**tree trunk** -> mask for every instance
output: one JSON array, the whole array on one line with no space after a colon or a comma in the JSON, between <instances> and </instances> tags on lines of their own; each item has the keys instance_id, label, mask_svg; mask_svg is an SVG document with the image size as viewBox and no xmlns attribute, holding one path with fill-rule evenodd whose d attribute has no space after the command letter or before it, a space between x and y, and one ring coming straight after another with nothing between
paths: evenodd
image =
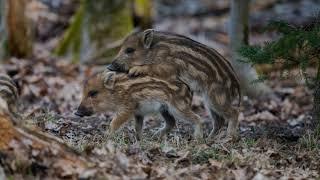
<instances>
[{"instance_id":1,"label":"tree trunk","mask_svg":"<svg viewBox=\"0 0 320 180\"><path fill-rule=\"evenodd\" d=\"M4 1L8 4L5 6L7 9L6 13L7 11L6 18L7 31L8 35L7 42L9 54L12 56L21 57L27 57L31 55L32 55L32 33L30 23L28 19L25 15L25 12L26 6L28 2L25 0L10 0L8 1Z\"/></svg>"},{"instance_id":2,"label":"tree trunk","mask_svg":"<svg viewBox=\"0 0 320 180\"><path fill-rule=\"evenodd\" d=\"M141 29L141 30L150 29L152 28L152 1L148 0L133 0L131 4L132 4L133 20L134 27L137 27Z\"/></svg>"},{"instance_id":3,"label":"tree trunk","mask_svg":"<svg viewBox=\"0 0 320 180\"><path fill-rule=\"evenodd\" d=\"M107 63L112 61L112 57L117 53L121 44L121 40L129 33L133 30L133 24L131 15L132 15L130 7L130 1L122 0L103 0L97 1L85 0L81 0L79 9L73 17L73 21L70 25L65 34L64 37L54 52L58 55L71 55L73 60L74 61L102 63L102 64Z\"/></svg>"},{"instance_id":4,"label":"tree trunk","mask_svg":"<svg viewBox=\"0 0 320 180\"><path fill-rule=\"evenodd\" d=\"M5 47L6 36L6 32L5 23L6 25L5 18L6 13L5 9L6 11L5 4L5 0L0 0L0 61L4 58L6 54Z\"/></svg>"},{"instance_id":5,"label":"tree trunk","mask_svg":"<svg viewBox=\"0 0 320 180\"><path fill-rule=\"evenodd\" d=\"M320 61L318 65L318 70L316 79L314 92L313 94L314 98L314 102L313 107L314 107L313 112L313 126L318 129L316 129L320 136Z\"/></svg>"},{"instance_id":6,"label":"tree trunk","mask_svg":"<svg viewBox=\"0 0 320 180\"><path fill-rule=\"evenodd\" d=\"M249 65L251 64L243 63L239 61L240 57L238 50L242 45L248 44L249 30L248 18L249 16L249 4L250 0L231 0L231 14L229 27L230 45L231 51L232 61L231 61L239 77L241 87L244 93L249 96L253 97L257 97L261 95L265 95L271 92L270 88L265 85L266 84L258 83L253 85L251 82L258 78L256 70Z\"/></svg>"},{"instance_id":7,"label":"tree trunk","mask_svg":"<svg viewBox=\"0 0 320 180\"><path fill-rule=\"evenodd\" d=\"M314 118L315 124L318 125L320 124L320 81L318 80L315 90L314 95L314 114L315 112ZM319 126L318 128L320 128Z\"/></svg>"}]
</instances>

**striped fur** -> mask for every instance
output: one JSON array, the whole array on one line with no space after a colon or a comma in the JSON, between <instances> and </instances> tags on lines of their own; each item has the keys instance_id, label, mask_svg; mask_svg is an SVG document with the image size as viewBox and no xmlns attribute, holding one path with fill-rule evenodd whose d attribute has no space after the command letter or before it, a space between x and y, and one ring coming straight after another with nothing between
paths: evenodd
<instances>
[{"instance_id":1,"label":"striped fur","mask_svg":"<svg viewBox=\"0 0 320 180\"><path fill-rule=\"evenodd\" d=\"M13 118L18 118L17 105L18 107L18 91L16 85L12 79L8 76L4 74L0 74L0 97L7 105L7 110L5 110L13 116Z\"/></svg>"},{"instance_id":2,"label":"striped fur","mask_svg":"<svg viewBox=\"0 0 320 180\"><path fill-rule=\"evenodd\" d=\"M161 137L169 132L173 127L176 119L183 119L192 121L196 125L195 134L197 138L202 138L202 132L200 122L201 120L199 116L192 112L191 107L192 97L192 93L187 85L181 82L174 80L170 81L166 81L157 78L146 76L139 78L130 78L126 75L128 74L105 71L105 72L97 74L91 77L85 82L83 90L83 97L80 105L78 111L92 112L86 115L90 115L93 113L111 111L116 114L111 123L110 128L112 132L116 130L124 123L132 118L136 118L136 124L141 124L136 128L137 134L137 138L139 139L141 135L142 123L138 121L143 121L144 116L150 113L160 112L166 122L166 126L160 133Z\"/></svg>"},{"instance_id":3,"label":"striped fur","mask_svg":"<svg viewBox=\"0 0 320 180\"><path fill-rule=\"evenodd\" d=\"M235 72L229 61L227 60L215 50L205 45L184 36L170 33L151 30L146 31L129 35L124 42L120 51L116 58L108 68L114 71L128 72L130 76L148 75L162 79L170 79L174 78L182 81L188 85L192 91L197 92L207 99L206 105L210 111L212 116L219 117L215 119L214 124L215 128L212 133L220 129L225 118L229 121L228 134L235 135L238 122L237 118L238 112L237 108L232 106L232 102L237 98L240 106L241 96L239 81ZM134 52L128 52L128 48L134 49Z\"/></svg>"}]
</instances>

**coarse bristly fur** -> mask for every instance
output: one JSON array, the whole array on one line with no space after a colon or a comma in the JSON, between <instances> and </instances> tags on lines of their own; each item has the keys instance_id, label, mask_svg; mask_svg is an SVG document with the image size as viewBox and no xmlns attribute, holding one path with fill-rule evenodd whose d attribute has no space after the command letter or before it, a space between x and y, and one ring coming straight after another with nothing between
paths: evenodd
<instances>
[{"instance_id":1,"label":"coarse bristly fur","mask_svg":"<svg viewBox=\"0 0 320 180\"><path fill-rule=\"evenodd\" d=\"M227 132L229 137L237 137L238 121L238 107L232 105L232 102L238 97L240 106L241 97L239 81L235 72L228 60L227 60L215 50L205 45L184 36L175 34L157 31L150 29L143 32L133 33L126 38L118 54L112 63L108 67L109 70L128 73L131 76L140 76L147 75L162 79L168 79L173 78L178 79L184 82L190 87L192 91L199 93L204 97L207 109L208 108L212 118L214 118L213 125L214 127L210 134L210 136L216 133L222 126L225 120L228 120L228 127Z\"/></svg>"},{"instance_id":2,"label":"coarse bristly fur","mask_svg":"<svg viewBox=\"0 0 320 180\"><path fill-rule=\"evenodd\" d=\"M176 119L188 120L195 124L195 129L194 134L197 139L202 139L201 118L191 110L192 94L188 86L182 82L173 80L169 81L165 81L160 79L148 76L133 78L129 78L127 74L112 72L107 70L103 72L95 74L84 82L82 100L75 115L85 116L100 112L115 112L115 114L110 125L110 129L111 133L115 131L124 123L133 118L135 119L135 126L137 138L140 140L144 116L150 113L160 112L165 121L166 125L160 132L160 137L166 135L175 125Z\"/></svg>"},{"instance_id":3,"label":"coarse bristly fur","mask_svg":"<svg viewBox=\"0 0 320 180\"><path fill-rule=\"evenodd\" d=\"M18 100L19 102L18 96L19 98L17 87L14 81L8 76L4 74L0 74L0 98L4 103L6 107L3 107L3 111L8 111L5 113L7 113L12 116L12 120L13 119L15 123L18 123L20 119L20 115L18 113Z\"/></svg>"}]
</instances>

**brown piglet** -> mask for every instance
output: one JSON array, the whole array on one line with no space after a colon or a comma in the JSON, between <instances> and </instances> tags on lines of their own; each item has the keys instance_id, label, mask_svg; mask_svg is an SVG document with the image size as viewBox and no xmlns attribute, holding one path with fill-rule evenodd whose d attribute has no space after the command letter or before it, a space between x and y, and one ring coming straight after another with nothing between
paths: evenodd
<instances>
[{"instance_id":1,"label":"brown piglet","mask_svg":"<svg viewBox=\"0 0 320 180\"><path fill-rule=\"evenodd\" d=\"M131 76L141 76L146 75L162 79L170 79L172 78L181 80L189 86L193 92L198 93L204 98L206 107L208 108L212 118L214 118L213 124L214 128L210 134L210 136L216 133L222 126L227 119L228 123L227 135L231 137L237 137L238 121L238 107L233 105L233 101L237 99L240 106L241 95L239 82L236 73L228 60L227 60L215 50L203 44L181 35L153 30L154 29L150 29L143 32L137 32L130 35L125 39L119 52L112 63L108 67L109 70L128 73Z\"/></svg>"},{"instance_id":2,"label":"brown piglet","mask_svg":"<svg viewBox=\"0 0 320 180\"><path fill-rule=\"evenodd\" d=\"M155 112L161 114L165 121L165 127L160 131L160 137L162 137L168 133L175 125L176 119L188 120L195 124L194 136L198 139L202 139L201 118L191 110L192 93L187 85L179 81L174 80L170 81L166 81L153 77L147 76L136 78L130 78L124 73L111 72L107 70L103 72L95 74L84 82L83 91L83 98L75 114L79 116L86 116L101 112L114 112L115 114L110 125L110 129L111 133L116 131L120 126L131 119L135 118L135 127L137 140L141 138L144 116Z\"/></svg>"}]
</instances>

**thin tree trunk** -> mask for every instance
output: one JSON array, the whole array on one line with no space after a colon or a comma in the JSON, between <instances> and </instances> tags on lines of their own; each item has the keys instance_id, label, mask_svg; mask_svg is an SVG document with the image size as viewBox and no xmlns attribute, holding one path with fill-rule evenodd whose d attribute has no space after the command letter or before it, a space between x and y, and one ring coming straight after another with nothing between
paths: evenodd
<instances>
[{"instance_id":1,"label":"thin tree trunk","mask_svg":"<svg viewBox=\"0 0 320 180\"><path fill-rule=\"evenodd\" d=\"M5 2L9 3L5 6L8 8L6 18L8 38L8 50L11 56L22 57L27 57L31 55L32 53L32 35L30 23L28 19L25 15L25 11L27 3L27 1L25 0L10 0Z\"/></svg>"},{"instance_id":2,"label":"thin tree trunk","mask_svg":"<svg viewBox=\"0 0 320 180\"><path fill-rule=\"evenodd\" d=\"M317 128L317 129L320 134L320 61L318 65L318 70L315 85L314 94L314 101L313 124L314 127Z\"/></svg>"},{"instance_id":3,"label":"thin tree trunk","mask_svg":"<svg viewBox=\"0 0 320 180\"><path fill-rule=\"evenodd\" d=\"M5 4L5 0L0 0L0 62L1 60L6 54L5 47L6 36L6 32L5 23L6 25L5 19L6 11Z\"/></svg>"},{"instance_id":4,"label":"thin tree trunk","mask_svg":"<svg viewBox=\"0 0 320 180\"><path fill-rule=\"evenodd\" d=\"M318 80L315 90L314 95L314 119L315 125L318 125L319 127L320 121L320 81Z\"/></svg>"},{"instance_id":5,"label":"thin tree trunk","mask_svg":"<svg viewBox=\"0 0 320 180\"><path fill-rule=\"evenodd\" d=\"M152 28L152 1L148 0L132 0L131 5L132 5L131 10L132 8L133 17L133 21L134 27L137 27L142 29L143 30Z\"/></svg>"},{"instance_id":6,"label":"thin tree trunk","mask_svg":"<svg viewBox=\"0 0 320 180\"><path fill-rule=\"evenodd\" d=\"M256 97L267 94L271 92L270 88L265 85L266 84L258 83L253 85L251 82L258 78L256 70L250 66L250 64L239 62L240 57L238 51L238 49L243 45L248 44L249 30L249 25L248 21L249 15L249 4L250 0L231 0L231 13L229 30L230 42L230 46L232 54L232 63L239 77L241 86L243 92L252 97Z\"/></svg>"}]
</instances>

